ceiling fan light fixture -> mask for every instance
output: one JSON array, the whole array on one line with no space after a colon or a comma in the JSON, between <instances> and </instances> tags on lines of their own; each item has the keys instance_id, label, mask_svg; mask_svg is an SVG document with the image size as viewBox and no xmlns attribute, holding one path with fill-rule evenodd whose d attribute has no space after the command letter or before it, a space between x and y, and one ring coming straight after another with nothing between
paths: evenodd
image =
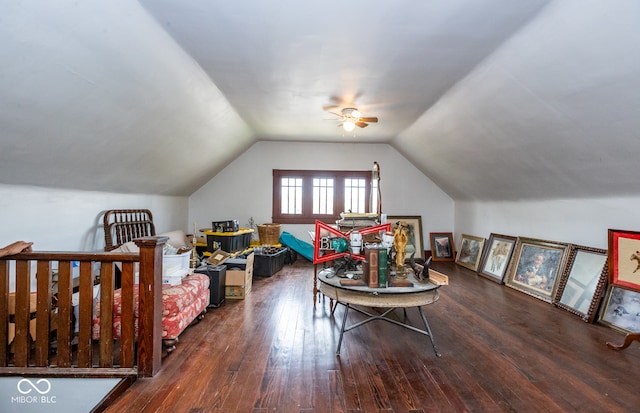
<instances>
[{"instance_id":1,"label":"ceiling fan light fixture","mask_svg":"<svg viewBox=\"0 0 640 413\"><path fill-rule=\"evenodd\" d=\"M342 126L344 130L349 132L353 131L355 127L355 123L351 121L345 121Z\"/></svg>"},{"instance_id":2,"label":"ceiling fan light fixture","mask_svg":"<svg viewBox=\"0 0 640 413\"><path fill-rule=\"evenodd\" d=\"M357 118L361 117L361 113L356 109L353 109L352 113L351 111L351 116L355 118Z\"/></svg>"}]
</instances>

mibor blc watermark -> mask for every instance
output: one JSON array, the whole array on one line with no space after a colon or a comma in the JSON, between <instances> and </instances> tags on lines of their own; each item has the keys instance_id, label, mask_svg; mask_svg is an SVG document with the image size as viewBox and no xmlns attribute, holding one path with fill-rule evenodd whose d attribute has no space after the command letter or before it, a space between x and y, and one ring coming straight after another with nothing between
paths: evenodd
<instances>
[{"instance_id":1,"label":"mibor blc watermark","mask_svg":"<svg viewBox=\"0 0 640 413\"><path fill-rule=\"evenodd\" d=\"M21 395L11 396L11 404L56 404L56 396L51 394L52 386L50 381L44 378L38 379L34 379L22 378L16 385L17 390Z\"/></svg>"}]
</instances>

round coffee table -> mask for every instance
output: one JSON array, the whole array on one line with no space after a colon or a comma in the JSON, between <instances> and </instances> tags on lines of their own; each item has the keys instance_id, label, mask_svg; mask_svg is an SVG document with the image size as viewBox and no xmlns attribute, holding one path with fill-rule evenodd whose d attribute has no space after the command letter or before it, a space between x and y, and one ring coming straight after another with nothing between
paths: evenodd
<instances>
[{"instance_id":1,"label":"round coffee table","mask_svg":"<svg viewBox=\"0 0 640 413\"><path fill-rule=\"evenodd\" d=\"M422 306L434 303L439 299L438 290L440 286L429 282L417 282L412 276L408 277L414 285L407 287L371 288L364 285L352 285L352 281L344 285L340 283L344 278L331 276L332 272L324 270L317 274L320 285L320 291L326 296L345 306L339 341L337 347L336 354L339 356L344 332L354 329L375 320L383 320L422 334L428 336L437 357L441 356L436 345L426 317L423 311ZM426 329L423 330L386 316L397 307L405 309L416 306ZM369 318L346 327L347 316L350 308L367 316ZM376 308L387 308L382 314L372 314L354 306L360 306Z\"/></svg>"}]
</instances>

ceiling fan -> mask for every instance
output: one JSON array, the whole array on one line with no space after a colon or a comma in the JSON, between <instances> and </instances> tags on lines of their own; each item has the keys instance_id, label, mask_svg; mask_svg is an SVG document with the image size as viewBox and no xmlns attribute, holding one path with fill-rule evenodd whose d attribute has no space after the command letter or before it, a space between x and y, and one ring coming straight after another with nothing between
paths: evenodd
<instances>
[{"instance_id":1,"label":"ceiling fan","mask_svg":"<svg viewBox=\"0 0 640 413\"><path fill-rule=\"evenodd\" d=\"M339 117L340 123L338 126L342 128L347 131L351 131L355 129L356 126L362 128L367 127L369 123L378 123L378 117L363 117L357 108L348 107L342 109L340 113L334 112L329 112Z\"/></svg>"}]
</instances>

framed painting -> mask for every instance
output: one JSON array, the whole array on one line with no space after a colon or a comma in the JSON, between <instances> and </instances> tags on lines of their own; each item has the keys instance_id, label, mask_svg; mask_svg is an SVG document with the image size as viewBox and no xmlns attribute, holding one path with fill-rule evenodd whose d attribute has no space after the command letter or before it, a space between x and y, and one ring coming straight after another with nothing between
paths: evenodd
<instances>
[{"instance_id":1,"label":"framed painting","mask_svg":"<svg viewBox=\"0 0 640 413\"><path fill-rule=\"evenodd\" d=\"M455 250L453 238L453 234L450 232L430 232L430 241L432 256L432 261L455 261Z\"/></svg>"},{"instance_id":2,"label":"framed painting","mask_svg":"<svg viewBox=\"0 0 640 413\"><path fill-rule=\"evenodd\" d=\"M498 283L502 285L512 255L517 238L513 236L491 233L482 255L478 269L478 274Z\"/></svg>"},{"instance_id":3,"label":"framed painting","mask_svg":"<svg viewBox=\"0 0 640 413\"><path fill-rule=\"evenodd\" d=\"M415 252L414 258L424 260L425 256L424 251L424 247L422 227L421 216L387 216L387 222L392 225L392 232L394 232L399 222L405 221L408 226L408 241L405 249L406 257L406 261Z\"/></svg>"},{"instance_id":4,"label":"framed painting","mask_svg":"<svg viewBox=\"0 0 640 413\"><path fill-rule=\"evenodd\" d=\"M599 322L624 333L636 333L640 331L640 292L626 289L614 285L610 285L605 297L604 305L599 318Z\"/></svg>"},{"instance_id":5,"label":"framed painting","mask_svg":"<svg viewBox=\"0 0 640 413\"><path fill-rule=\"evenodd\" d=\"M608 255L606 250L574 245L570 245L565 268L559 282L559 286L553 303L558 307L566 310L580 317L586 322L593 322L601 300L605 292L607 282L608 268L607 261Z\"/></svg>"},{"instance_id":6,"label":"framed painting","mask_svg":"<svg viewBox=\"0 0 640 413\"><path fill-rule=\"evenodd\" d=\"M640 232L608 229L608 252L609 280L610 284L640 292Z\"/></svg>"},{"instance_id":7,"label":"framed painting","mask_svg":"<svg viewBox=\"0 0 640 413\"><path fill-rule=\"evenodd\" d=\"M473 271L477 271L480 259L482 255L485 239L481 237L472 236L466 234L462 234L458 252L455 260L456 264L463 266Z\"/></svg>"},{"instance_id":8,"label":"framed painting","mask_svg":"<svg viewBox=\"0 0 640 413\"><path fill-rule=\"evenodd\" d=\"M516 243L512 259L510 263L505 284L510 287L547 302L551 304L556 294L560 277L564 268L569 248L569 244L530 238L518 237Z\"/></svg>"}]
</instances>

